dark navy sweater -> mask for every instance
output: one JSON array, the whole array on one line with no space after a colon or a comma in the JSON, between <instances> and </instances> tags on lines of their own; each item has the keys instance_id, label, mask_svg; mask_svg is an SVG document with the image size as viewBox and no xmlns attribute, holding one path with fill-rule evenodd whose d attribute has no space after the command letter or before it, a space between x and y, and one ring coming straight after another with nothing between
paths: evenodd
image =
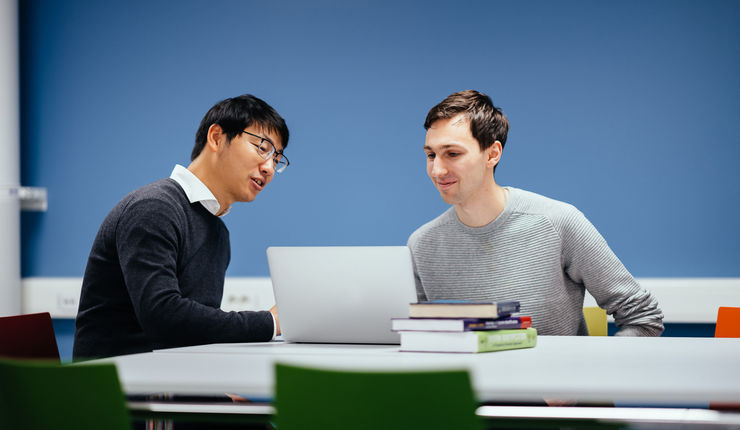
<instances>
[{"instance_id":1,"label":"dark navy sweater","mask_svg":"<svg viewBox=\"0 0 740 430\"><path fill-rule=\"evenodd\" d=\"M163 179L132 192L120 201L105 218L94 241L85 272L76 324L73 355L75 359L104 357L149 351L155 349L198 344L271 340L273 332L273 319L268 311L225 312L219 309L222 298L225 273L230 260L229 233L222 220L210 213L198 202L191 204L180 186L173 179Z\"/></svg>"}]
</instances>

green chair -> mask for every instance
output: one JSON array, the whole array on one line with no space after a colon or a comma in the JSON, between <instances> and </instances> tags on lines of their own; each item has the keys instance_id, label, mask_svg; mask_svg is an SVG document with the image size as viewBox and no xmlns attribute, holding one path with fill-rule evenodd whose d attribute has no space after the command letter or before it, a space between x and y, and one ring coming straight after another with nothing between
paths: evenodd
<instances>
[{"instance_id":1,"label":"green chair","mask_svg":"<svg viewBox=\"0 0 740 430\"><path fill-rule=\"evenodd\" d=\"M462 429L481 429L481 422L475 413L476 405L468 371L363 372L313 369L277 363L275 370L275 397L276 415L275 420L278 430L309 429L351 429L355 430L374 429L392 430L397 429Z\"/></svg>"},{"instance_id":2,"label":"green chair","mask_svg":"<svg viewBox=\"0 0 740 430\"><path fill-rule=\"evenodd\" d=\"M35 361L20 361L0 359L0 427L11 429L122 429L130 430L131 424L125 400L115 366L111 364L87 365L63 365L54 363Z\"/></svg>"}]
</instances>

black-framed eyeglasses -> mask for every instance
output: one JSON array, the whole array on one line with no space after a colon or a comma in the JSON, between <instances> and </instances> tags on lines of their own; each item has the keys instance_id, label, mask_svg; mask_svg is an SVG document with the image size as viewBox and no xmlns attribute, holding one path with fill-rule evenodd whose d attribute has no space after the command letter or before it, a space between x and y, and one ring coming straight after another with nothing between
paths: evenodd
<instances>
[{"instance_id":1,"label":"black-framed eyeglasses","mask_svg":"<svg viewBox=\"0 0 740 430\"><path fill-rule=\"evenodd\" d=\"M257 152L263 159L267 160L272 156L275 173L281 173L290 165L289 161L282 151L277 151L273 143L269 139L246 131L241 132L260 139L259 144L249 141L255 148Z\"/></svg>"}]
</instances>

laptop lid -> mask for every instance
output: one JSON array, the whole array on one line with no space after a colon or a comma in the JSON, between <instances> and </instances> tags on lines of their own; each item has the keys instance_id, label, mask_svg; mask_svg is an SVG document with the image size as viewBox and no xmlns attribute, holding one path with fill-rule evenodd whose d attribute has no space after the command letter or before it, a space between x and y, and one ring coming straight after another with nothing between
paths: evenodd
<instances>
[{"instance_id":1,"label":"laptop lid","mask_svg":"<svg viewBox=\"0 0 740 430\"><path fill-rule=\"evenodd\" d=\"M267 254L269 267L283 339L291 342L400 344L400 335L391 331L391 318L408 317L409 303L417 301L410 250L404 246L353 247L334 246L330 247L268 247Z\"/></svg>"}]
</instances>

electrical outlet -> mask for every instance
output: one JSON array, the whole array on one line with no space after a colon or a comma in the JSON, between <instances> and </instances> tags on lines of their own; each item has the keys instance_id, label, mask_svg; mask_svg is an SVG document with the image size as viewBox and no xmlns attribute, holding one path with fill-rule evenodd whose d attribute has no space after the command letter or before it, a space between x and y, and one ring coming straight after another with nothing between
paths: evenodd
<instances>
[{"instance_id":1,"label":"electrical outlet","mask_svg":"<svg viewBox=\"0 0 740 430\"><path fill-rule=\"evenodd\" d=\"M268 310L274 303L272 286L270 278L226 278L224 286L223 300L220 308L225 311L247 311Z\"/></svg>"},{"instance_id":2,"label":"electrical outlet","mask_svg":"<svg viewBox=\"0 0 740 430\"><path fill-rule=\"evenodd\" d=\"M58 292L56 298L57 315L63 315L75 317L79 306L79 296L74 294L70 294L70 292Z\"/></svg>"},{"instance_id":3,"label":"electrical outlet","mask_svg":"<svg viewBox=\"0 0 740 430\"><path fill-rule=\"evenodd\" d=\"M229 311L256 310L259 302L256 295L240 291L235 291L230 293L225 294L221 308L225 311Z\"/></svg>"}]
</instances>

